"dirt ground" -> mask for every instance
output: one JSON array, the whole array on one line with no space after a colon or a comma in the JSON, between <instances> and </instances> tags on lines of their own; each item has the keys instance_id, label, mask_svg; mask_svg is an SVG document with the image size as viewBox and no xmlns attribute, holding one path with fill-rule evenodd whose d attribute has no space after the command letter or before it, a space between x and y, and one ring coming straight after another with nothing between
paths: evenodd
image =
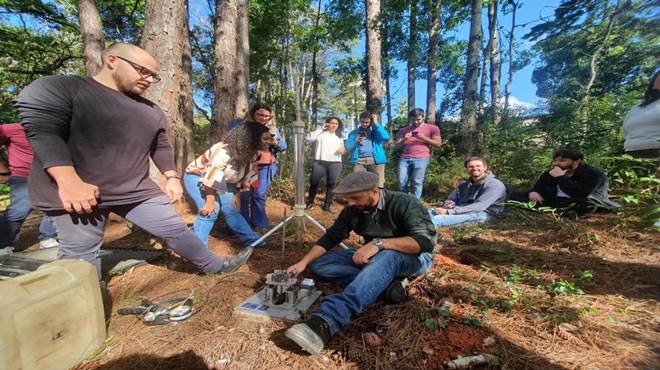
<instances>
[{"instance_id":1,"label":"dirt ground","mask_svg":"<svg viewBox=\"0 0 660 370\"><path fill-rule=\"evenodd\" d=\"M297 261L320 234L309 225L304 235L306 248L299 245L295 226L287 227L284 252L280 231L269 239L267 247L256 250L247 265L230 275L203 276L192 265L174 256L111 278L108 285L113 305L106 344L95 356L78 366L78 370L105 369L438 369L449 367L446 362L460 357L484 353L493 354L497 360L479 368L533 369L660 369L660 235L656 232L619 226L615 215L590 215L576 222L558 221L544 215L515 213L488 226L473 226L440 230L439 249L433 269L410 285L411 300L399 305L374 304L334 338L320 356L308 356L286 340L283 334L290 323L257 321L233 313L233 308L254 293L262 284L266 273ZM188 294L189 289L194 292L195 314L185 321L161 326L146 326L134 317L116 315L117 309L134 305L143 297L154 299ZM130 231L123 220L112 220L106 230L106 244L115 247L158 247L158 242L142 231ZM210 248L218 254L234 254L241 247L238 239L229 235L224 222L219 222L210 242ZM282 219L286 205L278 200L269 200L268 211L273 225ZM315 209L309 213L327 227L334 216ZM326 294L338 291L341 287L323 283L319 285ZM195 217L181 206L180 213L190 224ZM335 216L342 207L334 203ZM374 336L380 344L372 345Z\"/></svg>"}]
</instances>

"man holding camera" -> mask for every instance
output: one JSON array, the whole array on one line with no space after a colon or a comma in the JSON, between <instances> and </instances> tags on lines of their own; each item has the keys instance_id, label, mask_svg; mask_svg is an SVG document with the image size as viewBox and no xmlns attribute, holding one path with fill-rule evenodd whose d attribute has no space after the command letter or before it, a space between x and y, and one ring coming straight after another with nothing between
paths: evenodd
<instances>
[{"instance_id":1,"label":"man holding camera","mask_svg":"<svg viewBox=\"0 0 660 370\"><path fill-rule=\"evenodd\" d=\"M442 143L439 127L435 125L425 123L424 109L416 108L410 111L408 115L409 125L398 132L396 146L403 146L403 151L399 163L399 179L400 191L404 192L408 192L408 183L410 179L412 183L411 193L418 199L421 199L426 169L430 161L430 150L431 146L440 146Z\"/></svg>"},{"instance_id":2,"label":"man holding camera","mask_svg":"<svg viewBox=\"0 0 660 370\"><path fill-rule=\"evenodd\" d=\"M385 174L385 166L388 162L386 154L383 148L383 143L390 139L389 133L379 124L372 119L371 115L367 112L362 112L359 117L361 126L349 133L346 146L349 151L353 150L352 161L354 167L353 172L367 171L378 175L378 188L384 188Z\"/></svg>"}]
</instances>

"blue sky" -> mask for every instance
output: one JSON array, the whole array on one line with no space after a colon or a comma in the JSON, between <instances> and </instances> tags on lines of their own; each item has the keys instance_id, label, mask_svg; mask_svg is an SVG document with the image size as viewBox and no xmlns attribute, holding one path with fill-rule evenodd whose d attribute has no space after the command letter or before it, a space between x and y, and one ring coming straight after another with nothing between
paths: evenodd
<instances>
[{"instance_id":1,"label":"blue sky","mask_svg":"<svg viewBox=\"0 0 660 370\"><path fill-rule=\"evenodd\" d=\"M521 38L527 33L531 27L537 24L540 16L546 19L553 17L555 7L559 5L560 0L545 0L543 1L526 1L518 11L516 18L516 24L529 24L525 27L516 27L515 36L520 46L529 49L532 45ZM531 81L532 73L536 60L534 60L528 66L514 74L511 90L513 98L512 103L519 101L522 105L531 104L535 105L542 103L542 99L536 96L536 87ZM398 79L392 81L391 88L393 95L392 99L395 111L397 104L400 100L407 100L407 77L405 62L398 62ZM416 80L416 95L415 99L417 106L426 109L427 80ZM469 36L469 21L458 27L454 33L457 38L467 40ZM503 15L500 11L499 16L499 25L506 32L511 29L511 15ZM503 63L502 70L501 87L503 96L504 87L507 77L508 65ZM488 27L485 9L482 16L484 33L484 43L486 39ZM437 99L436 108L442 96L442 86L438 85ZM364 53L364 44L362 41L355 52ZM502 38L504 32L500 31L502 47L507 47L506 40Z\"/></svg>"}]
</instances>

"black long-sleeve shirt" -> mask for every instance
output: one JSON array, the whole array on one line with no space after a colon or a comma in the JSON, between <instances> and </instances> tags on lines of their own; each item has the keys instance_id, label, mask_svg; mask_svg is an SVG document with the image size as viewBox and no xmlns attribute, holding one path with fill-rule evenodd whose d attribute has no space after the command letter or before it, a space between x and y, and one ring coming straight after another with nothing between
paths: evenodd
<instances>
[{"instance_id":1,"label":"black long-sleeve shirt","mask_svg":"<svg viewBox=\"0 0 660 370\"><path fill-rule=\"evenodd\" d=\"M565 193L572 198L592 198L609 204L608 195L608 180L606 175L600 170L586 164L580 164L571 176L563 176L553 177L548 171L544 172L534 186L532 191L537 192L545 198L555 198L557 191L557 185Z\"/></svg>"},{"instance_id":2,"label":"black long-sleeve shirt","mask_svg":"<svg viewBox=\"0 0 660 370\"><path fill-rule=\"evenodd\" d=\"M82 180L99 187L101 207L139 202L162 193L158 186L149 178L149 159L152 159L161 172L175 169L171 148L165 132L166 118L160 108L145 98L127 95L104 86L91 78L68 76L49 76L33 82L21 92L15 102L21 121L35 154L29 182L30 195L34 207L43 210L58 210L63 208L57 192L57 185L45 170L54 166L73 166Z\"/></svg>"},{"instance_id":3,"label":"black long-sleeve shirt","mask_svg":"<svg viewBox=\"0 0 660 370\"><path fill-rule=\"evenodd\" d=\"M363 237L367 243L374 238L382 238L411 237L418 243L421 253L433 251L437 238L436 228L432 222L428 211L416 198L411 195L395 191L381 190L381 197L378 208L372 213L364 211L360 211L350 207L345 207L339 215L335 222L316 243L326 249L331 249L348 237L351 231Z\"/></svg>"}]
</instances>

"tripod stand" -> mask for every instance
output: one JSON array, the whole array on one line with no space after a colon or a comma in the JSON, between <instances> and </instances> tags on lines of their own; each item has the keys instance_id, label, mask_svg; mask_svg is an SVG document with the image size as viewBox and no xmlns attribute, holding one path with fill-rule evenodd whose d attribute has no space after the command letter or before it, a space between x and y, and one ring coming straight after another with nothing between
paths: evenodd
<instances>
[{"instance_id":1,"label":"tripod stand","mask_svg":"<svg viewBox=\"0 0 660 370\"><path fill-rule=\"evenodd\" d=\"M289 222L294 220L298 221L299 233L299 241L302 245L303 239L303 234L305 227L305 220L309 221L324 233L326 228L317 221L306 212L304 177L304 163L305 165L304 150L305 143L304 134L304 122L297 120L293 122L294 132L294 170L295 192L295 198L294 211L293 215L287 217L254 242L247 246L251 248L261 243L279 229L285 226ZM340 246L346 249L348 248L344 243L340 243Z\"/></svg>"}]
</instances>

